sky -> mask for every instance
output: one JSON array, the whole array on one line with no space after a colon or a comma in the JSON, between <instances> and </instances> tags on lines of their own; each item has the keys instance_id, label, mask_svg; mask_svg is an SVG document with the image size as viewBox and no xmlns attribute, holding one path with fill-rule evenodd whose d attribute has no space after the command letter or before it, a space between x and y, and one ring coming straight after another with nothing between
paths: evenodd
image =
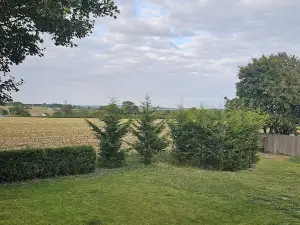
<instances>
[{"instance_id":1,"label":"sky","mask_svg":"<svg viewBox=\"0 0 300 225\"><path fill-rule=\"evenodd\" d=\"M284 52L300 56L300 15L300 0L142 0L115 0L121 11L117 19L109 18L97 19L93 33L87 38L75 41L79 46L75 48L55 47L47 35L44 46L46 49L44 58L33 57L27 58L24 63L12 69L12 75L19 79L23 78L26 83L22 86L20 92L13 94L14 100L26 103L62 103L66 101L71 104L94 105L106 104L111 96L117 97L119 101L128 100L138 103L148 92L156 105L167 107L175 107L182 102L185 107L201 106L212 107L218 107L222 105L224 97L234 97L238 71L238 66L245 65L254 57Z\"/></svg>"}]
</instances>

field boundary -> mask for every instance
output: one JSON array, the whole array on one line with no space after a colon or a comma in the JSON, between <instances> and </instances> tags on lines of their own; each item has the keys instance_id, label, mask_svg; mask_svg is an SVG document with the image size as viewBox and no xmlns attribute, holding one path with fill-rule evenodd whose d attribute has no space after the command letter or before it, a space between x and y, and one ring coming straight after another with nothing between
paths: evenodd
<instances>
[{"instance_id":1,"label":"field boundary","mask_svg":"<svg viewBox=\"0 0 300 225\"><path fill-rule=\"evenodd\" d=\"M264 152L269 153L275 154L279 154L296 157L300 157L300 137L298 136L281 135L275 134L263 134L262 136L261 134L261 139Z\"/></svg>"}]
</instances>

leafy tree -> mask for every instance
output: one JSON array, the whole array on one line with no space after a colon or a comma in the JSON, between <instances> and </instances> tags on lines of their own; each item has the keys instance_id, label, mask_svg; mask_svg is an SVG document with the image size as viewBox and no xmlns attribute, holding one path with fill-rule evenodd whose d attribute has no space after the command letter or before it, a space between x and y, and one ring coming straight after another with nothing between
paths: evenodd
<instances>
[{"instance_id":1,"label":"leafy tree","mask_svg":"<svg viewBox=\"0 0 300 225\"><path fill-rule=\"evenodd\" d=\"M100 129L97 125L93 123L88 120L86 120L89 125L95 133L99 140L100 150L99 154L100 156L100 165L107 168L116 168L121 166L124 159L124 152L121 147L122 143L122 139L128 131L130 126L130 121L126 122L125 123L121 121L122 117L122 113L121 109L117 106L116 102L113 98L110 103L106 108L105 113L102 120L105 124L104 129Z\"/></svg>"},{"instance_id":2,"label":"leafy tree","mask_svg":"<svg viewBox=\"0 0 300 225\"><path fill-rule=\"evenodd\" d=\"M124 101L122 104L122 108L125 114L128 115L137 115L139 113L139 109L138 106L134 105L136 104L130 101Z\"/></svg>"},{"instance_id":3,"label":"leafy tree","mask_svg":"<svg viewBox=\"0 0 300 225\"><path fill-rule=\"evenodd\" d=\"M144 164L148 165L152 163L153 155L164 150L168 145L168 141L166 135L161 135L163 130L165 129L165 120L157 121L156 114L157 108L153 106L151 101L150 96L147 95L142 103L142 109L140 115L140 119L136 121L133 125L134 126L133 133L137 137L137 141L134 145L134 149L138 151L143 157Z\"/></svg>"},{"instance_id":4,"label":"leafy tree","mask_svg":"<svg viewBox=\"0 0 300 225\"><path fill-rule=\"evenodd\" d=\"M65 115L73 115L74 111L73 113L73 106L69 104L65 105L61 108L62 113Z\"/></svg>"},{"instance_id":5,"label":"leafy tree","mask_svg":"<svg viewBox=\"0 0 300 225\"><path fill-rule=\"evenodd\" d=\"M93 111L91 113L91 117L95 117L100 119L101 121L102 119L106 113L105 114L105 110L101 110L97 109L99 110Z\"/></svg>"},{"instance_id":6,"label":"leafy tree","mask_svg":"<svg viewBox=\"0 0 300 225\"><path fill-rule=\"evenodd\" d=\"M237 108L241 109L245 108L252 109L258 109L270 115L269 120L264 129L266 133L269 127L269 133L286 134L290 134L295 132L296 124L299 124L300 112L300 60L294 56L290 56L285 53L278 53L277 55L263 56L259 59L253 58L252 62L245 66L241 66L238 75L240 81L236 85L236 92L237 98L231 99L233 100L226 99L226 108Z\"/></svg>"},{"instance_id":7,"label":"leafy tree","mask_svg":"<svg viewBox=\"0 0 300 225\"><path fill-rule=\"evenodd\" d=\"M26 109L25 105L21 103L14 103L12 107L9 108L9 111L11 115L19 116L28 117L32 115L26 110Z\"/></svg>"},{"instance_id":8,"label":"leafy tree","mask_svg":"<svg viewBox=\"0 0 300 225\"><path fill-rule=\"evenodd\" d=\"M3 105L8 102L12 101L11 92L18 92L19 90L18 86L22 85L24 82L23 80L16 82L14 77L11 76L7 79L4 78L5 74L2 78L0 74L0 105ZM0 56L0 67L1 67L1 54ZM1 47L1 42L0 44L0 49ZM1 68L0 68L0 72L1 72ZM0 39L1 41L1 36Z\"/></svg>"},{"instance_id":9,"label":"leafy tree","mask_svg":"<svg viewBox=\"0 0 300 225\"><path fill-rule=\"evenodd\" d=\"M77 114L80 115L87 117L90 115L90 111L86 109L82 109L78 110Z\"/></svg>"},{"instance_id":10,"label":"leafy tree","mask_svg":"<svg viewBox=\"0 0 300 225\"><path fill-rule=\"evenodd\" d=\"M53 116L62 116L63 114L61 110L56 110L53 114Z\"/></svg>"},{"instance_id":11,"label":"leafy tree","mask_svg":"<svg viewBox=\"0 0 300 225\"><path fill-rule=\"evenodd\" d=\"M64 104L66 105L62 105L60 110L56 110L53 114L55 116L70 116L74 115L73 106L69 104Z\"/></svg>"},{"instance_id":12,"label":"leafy tree","mask_svg":"<svg viewBox=\"0 0 300 225\"><path fill-rule=\"evenodd\" d=\"M100 106L99 109L100 110L104 111L108 109L109 107L109 105L103 105L105 106Z\"/></svg>"},{"instance_id":13,"label":"leafy tree","mask_svg":"<svg viewBox=\"0 0 300 225\"><path fill-rule=\"evenodd\" d=\"M0 115L9 115L9 114L8 110L4 109L0 109Z\"/></svg>"},{"instance_id":14,"label":"leafy tree","mask_svg":"<svg viewBox=\"0 0 300 225\"><path fill-rule=\"evenodd\" d=\"M230 99L226 97L224 98L225 102L225 108L228 109L234 110L235 109L243 109L248 107L245 107L243 102L242 99L236 98L238 97L231 99Z\"/></svg>"},{"instance_id":15,"label":"leafy tree","mask_svg":"<svg viewBox=\"0 0 300 225\"><path fill-rule=\"evenodd\" d=\"M64 105L56 103L52 103L50 106L50 108L60 108Z\"/></svg>"},{"instance_id":16,"label":"leafy tree","mask_svg":"<svg viewBox=\"0 0 300 225\"><path fill-rule=\"evenodd\" d=\"M42 34L46 33L50 34L55 45L70 47L76 46L73 41L74 38L84 38L89 34L94 26L95 18L108 16L116 18L119 11L113 0L93 0L83 1L79 0L65 1L59 0L55 1L45 0L41 1L33 0L22 1L8 0L2 0L0 3L0 71L4 75L0 75L0 105L12 100L11 96L11 92L18 91L18 87L23 81L18 82L12 77L7 77L7 73L10 72L10 67L21 63L30 55L36 55L42 58L44 49L40 47L43 42L43 38Z\"/></svg>"}]
</instances>

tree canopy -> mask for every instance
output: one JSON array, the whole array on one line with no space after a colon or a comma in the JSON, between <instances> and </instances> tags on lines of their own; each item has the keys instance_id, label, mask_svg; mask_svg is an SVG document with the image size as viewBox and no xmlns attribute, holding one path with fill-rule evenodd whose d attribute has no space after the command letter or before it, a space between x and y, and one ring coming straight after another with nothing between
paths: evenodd
<instances>
[{"instance_id":1,"label":"tree canopy","mask_svg":"<svg viewBox=\"0 0 300 225\"><path fill-rule=\"evenodd\" d=\"M237 98L231 100L227 99L226 108L248 108L261 110L270 116L269 122L264 129L266 133L268 127L270 133L285 134L290 134L295 132L296 125L300 122L300 60L295 56L290 56L285 53L278 53L277 55L263 56L259 58L253 58L251 62L248 65L240 67L238 75L239 81L236 85L236 92Z\"/></svg>"},{"instance_id":2,"label":"tree canopy","mask_svg":"<svg viewBox=\"0 0 300 225\"><path fill-rule=\"evenodd\" d=\"M0 3L0 90L0 105L12 100L11 96L11 92L18 91L18 86L22 84L22 80L17 82L13 77L8 76L11 66L21 64L29 55L33 56L36 55L42 57L44 49L40 46L43 42L43 38L42 34L46 33L50 34L55 45L60 46L72 47L77 45L73 41L75 37L80 39L85 37L91 32L95 22L95 18L108 16L116 18L119 11L113 0L77 0L67 1L59 0L55 1L49 0L29 0L25 1L13 0L2 0Z\"/></svg>"},{"instance_id":3,"label":"tree canopy","mask_svg":"<svg viewBox=\"0 0 300 225\"><path fill-rule=\"evenodd\" d=\"M13 102L13 106L9 108L9 111L11 115L19 116L28 117L32 115L26 110L26 109L25 105L23 103L19 102L15 102L14 104Z\"/></svg>"},{"instance_id":4,"label":"tree canopy","mask_svg":"<svg viewBox=\"0 0 300 225\"><path fill-rule=\"evenodd\" d=\"M127 115L135 115L139 113L139 107L135 105L136 104L130 101L124 101L122 104L122 108L123 112Z\"/></svg>"}]
</instances>

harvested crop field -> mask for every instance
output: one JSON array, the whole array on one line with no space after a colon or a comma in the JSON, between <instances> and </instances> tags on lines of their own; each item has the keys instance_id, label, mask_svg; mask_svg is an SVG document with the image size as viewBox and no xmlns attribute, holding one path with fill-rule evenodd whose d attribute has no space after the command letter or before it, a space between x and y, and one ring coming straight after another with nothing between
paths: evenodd
<instances>
[{"instance_id":1,"label":"harvested crop field","mask_svg":"<svg viewBox=\"0 0 300 225\"><path fill-rule=\"evenodd\" d=\"M0 150L18 149L27 148L51 147L75 146L80 145L90 145L97 147L98 143L89 127L83 118L32 118L10 117L0 118ZM100 127L101 122L96 119L91 119L91 121L96 122Z\"/></svg>"},{"instance_id":2,"label":"harvested crop field","mask_svg":"<svg viewBox=\"0 0 300 225\"><path fill-rule=\"evenodd\" d=\"M98 149L98 142L89 126L83 118L54 118L32 117L5 117L0 119L0 150L7 150L29 148L35 148L75 146L90 145ZM128 143L132 143L137 139L129 132L124 139L123 147L128 148L129 147ZM94 117L87 120L89 120L101 127L103 127L104 123ZM163 133L164 134L168 133L168 129L166 129Z\"/></svg>"}]
</instances>

